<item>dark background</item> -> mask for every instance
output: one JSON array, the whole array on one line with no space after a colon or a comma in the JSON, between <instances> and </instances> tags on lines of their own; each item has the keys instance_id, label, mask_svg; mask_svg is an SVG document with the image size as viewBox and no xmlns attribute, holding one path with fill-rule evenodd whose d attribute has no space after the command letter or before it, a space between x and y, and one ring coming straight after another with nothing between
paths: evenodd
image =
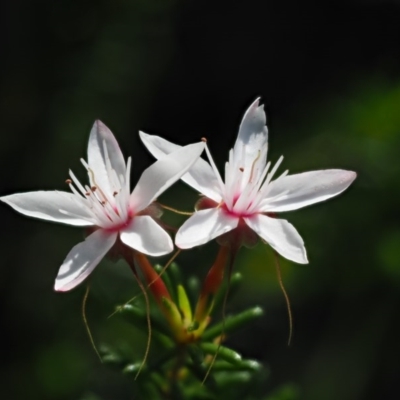
<instances>
[{"instance_id":1,"label":"dark background","mask_svg":"<svg viewBox=\"0 0 400 400\"><path fill-rule=\"evenodd\" d=\"M9 0L1 3L0 15L1 71L0 108L0 195L40 189L66 189L64 182L70 167L83 179L84 175L78 158L85 157L90 126L97 117L109 126L119 141L125 155L133 155L133 183L152 160L138 140L139 128L184 145L207 136L212 153L221 168L235 139L242 114L255 97L261 96L267 112L270 135L270 159L274 162L284 153L284 164L292 173L315 169L340 168L357 171L358 179L344 195L322 204L284 215L296 226L305 241L311 264L298 265L282 260L284 278L292 303L295 325L293 345L287 348L287 316L284 300L278 286L270 250L262 244L252 251L243 249L235 267L245 275L245 285L229 306L237 310L259 303L266 311L263 319L230 340L244 356L262 360L271 370L265 394L290 382L303 400L364 400L396 398L399 373L398 311L400 304L400 238L399 215L400 193L400 1L391 0L286 1L278 0L217 1L159 0L48 1ZM26 218L1 205L1 242L0 293L1 333L0 398L5 399L82 399L130 400L132 381L98 363L82 324L81 305L84 287L65 294L53 293L53 282L59 266L70 248L83 238L81 230ZM143 352L143 334L123 324L118 318L107 319L115 304L124 302L138 290L125 264L104 261L92 276L93 286L88 305L88 316L96 341L113 343L133 349L134 356ZM185 272L204 275L217 249L212 245L184 253L178 260ZM180 183L163 197L168 204L190 210L197 195ZM183 220L166 217L177 224Z\"/></svg>"}]
</instances>

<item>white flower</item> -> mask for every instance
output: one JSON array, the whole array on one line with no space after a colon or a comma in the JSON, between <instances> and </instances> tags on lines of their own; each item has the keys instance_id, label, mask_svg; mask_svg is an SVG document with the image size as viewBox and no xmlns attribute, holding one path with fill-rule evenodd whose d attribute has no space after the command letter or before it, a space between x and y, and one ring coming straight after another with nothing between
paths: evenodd
<instances>
[{"instance_id":1,"label":"white flower","mask_svg":"<svg viewBox=\"0 0 400 400\"><path fill-rule=\"evenodd\" d=\"M132 193L130 193L130 177L131 157L126 164L118 144L111 131L101 121L96 121L91 131L88 146L88 162L81 160L88 172L90 185L83 186L71 170L69 183L72 193L59 191L42 191L23 193L0 197L0 199L22 214L29 216L71 225L92 227L92 233L84 241L73 247L62 264L55 282L55 291L66 291L72 289L87 277L116 242L118 238L126 245L140 252L153 256L160 256L173 251L173 244L169 235L146 213L145 209L164 191L181 177L199 157L205 146L203 142L186 146L162 158L144 171Z\"/></svg>"},{"instance_id":2,"label":"white flower","mask_svg":"<svg viewBox=\"0 0 400 400\"><path fill-rule=\"evenodd\" d=\"M283 158L282 156L273 168L266 161L268 141L265 112L257 99L246 112L241 123L238 136L234 148L229 151L229 160L225 165L225 183L222 179L206 146L206 149L210 164L200 158L181 179L210 199L211 208L203 209L195 212L181 227L177 233L175 242L178 247L186 249L203 244L221 235L245 224L255 232L282 256L298 263L308 263L307 256L303 241L296 229L287 220L275 218L275 213L295 210L337 195L346 189L356 177L356 172L334 169L308 172L287 176L287 171L276 179L272 180ZM157 158L176 150L178 146L159 137L140 133L141 139L151 153Z\"/></svg>"}]
</instances>

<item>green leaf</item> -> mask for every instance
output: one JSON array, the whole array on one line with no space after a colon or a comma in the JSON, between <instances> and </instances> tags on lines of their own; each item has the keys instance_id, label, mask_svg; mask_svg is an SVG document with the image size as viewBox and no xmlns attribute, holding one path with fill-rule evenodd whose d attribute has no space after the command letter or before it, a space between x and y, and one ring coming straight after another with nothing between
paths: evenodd
<instances>
[{"instance_id":1,"label":"green leaf","mask_svg":"<svg viewBox=\"0 0 400 400\"><path fill-rule=\"evenodd\" d=\"M162 303L164 306L166 311L171 319L172 322L175 328L182 325L182 316L179 311L175 303L169 299L165 297L162 298ZM171 328L173 328L172 325Z\"/></svg>"},{"instance_id":2,"label":"green leaf","mask_svg":"<svg viewBox=\"0 0 400 400\"><path fill-rule=\"evenodd\" d=\"M227 372L218 374L216 378L218 386L223 389L228 388L226 389L231 390L237 387L241 387L241 390L247 384L252 381L253 375L248 371L235 371L231 372Z\"/></svg>"},{"instance_id":3,"label":"green leaf","mask_svg":"<svg viewBox=\"0 0 400 400\"><path fill-rule=\"evenodd\" d=\"M118 307L117 306L118 314L125 318L127 321L132 323L136 326L147 330L147 317L146 312L143 308L130 304L126 304ZM167 327L157 316L151 315L151 325L153 330L169 337L170 333Z\"/></svg>"},{"instance_id":4,"label":"green leaf","mask_svg":"<svg viewBox=\"0 0 400 400\"><path fill-rule=\"evenodd\" d=\"M187 284L187 293L191 302L191 304L196 304L197 301L199 296L200 290L200 282L198 278L194 276L192 276L188 279Z\"/></svg>"},{"instance_id":5,"label":"green leaf","mask_svg":"<svg viewBox=\"0 0 400 400\"><path fill-rule=\"evenodd\" d=\"M233 316L227 317L224 323L222 322L219 323L206 330L202 337L202 341L208 341L213 339L219 336L223 333L228 334L238 330L263 315L263 311L261 307L254 307L238 314Z\"/></svg>"},{"instance_id":6,"label":"green leaf","mask_svg":"<svg viewBox=\"0 0 400 400\"><path fill-rule=\"evenodd\" d=\"M185 322L189 323L192 319L192 312L190 303L186 292L183 286L182 285L178 285L178 287L177 287L179 307L182 312L183 316L184 316Z\"/></svg>"},{"instance_id":7,"label":"green leaf","mask_svg":"<svg viewBox=\"0 0 400 400\"><path fill-rule=\"evenodd\" d=\"M242 370L247 371L252 371L257 372L263 368L262 364L257 361L253 360L243 360L239 363L237 363L233 364L225 361L216 361L213 367L213 371L217 372L218 371L238 371Z\"/></svg>"},{"instance_id":8,"label":"green leaf","mask_svg":"<svg viewBox=\"0 0 400 400\"><path fill-rule=\"evenodd\" d=\"M188 351L191 358L194 364L202 364L204 360L204 352L196 345L191 345L189 346L188 347Z\"/></svg>"},{"instance_id":9,"label":"green leaf","mask_svg":"<svg viewBox=\"0 0 400 400\"><path fill-rule=\"evenodd\" d=\"M176 298L176 290L174 286L171 281L168 271L168 270L169 269L165 270L161 276L161 278L166 286L168 290L169 293L174 300L175 302ZM159 274L160 274L163 268L161 265L158 264L154 266L154 270Z\"/></svg>"},{"instance_id":10,"label":"green leaf","mask_svg":"<svg viewBox=\"0 0 400 400\"><path fill-rule=\"evenodd\" d=\"M243 275L239 272L237 272L232 274L230 281L229 290L229 295L228 293L229 298L232 298L237 292L243 279ZM228 283L225 279L225 281L215 296L213 308L213 312L214 312L219 309L223 304L225 296L226 291L228 288Z\"/></svg>"},{"instance_id":11,"label":"green leaf","mask_svg":"<svg viewBox=\"0 0 400 400\"><path fill-rule=\"evenodd\" d=\"M169 267L168 267L167 271L172 282L174 287L176 287L180 284L182 284L182 277L181 272L178 265L174 262L173 261Z\"/></svg>"},{"instance_id":12,"label":"green leaf","mask_svg":"<svg viewBox=\"0 0 400 400\"><path fill-rule=\"evenodd\" d=\"M139 370L141 366L141 362L137 362L139 363L132 363L128 364L123 368L122 372L125 374L132 375L136 376L136 375ZM144 369L142 369L142 374L144 371Z\"/></svg>"},{"instance_id":13,"label":"green leaf","mask_svg":"<svg viewBox=\"0 0 400 400\"><path fill-rule=\"evenodd\" d=\"M204 351L207 354L215 355L216 353L219 358L236 365L240 365L242 361L241 355L235 351L227 347L213 343L200 343L199 345L200 349Z\"/></svg>"}]
</instances>

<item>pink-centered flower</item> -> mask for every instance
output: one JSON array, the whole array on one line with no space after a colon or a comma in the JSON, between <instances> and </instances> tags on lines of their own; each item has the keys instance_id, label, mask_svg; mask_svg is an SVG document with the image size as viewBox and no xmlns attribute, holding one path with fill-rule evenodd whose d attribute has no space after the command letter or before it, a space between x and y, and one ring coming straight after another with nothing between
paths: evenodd
<instances>
[{"instance_id":1,"label":"pink-centered flower","mask_svg":"<svg viewBox=\"0 0 400 400\"><path fill-rule=\"evenodd\" d=\"M279 253L286 258L298 263L308 263L303 240L293 225L283 219L276 218L276 213L294 210L325 200L337 195L346 189L356 177L356 172L336 169L314 171L291 175L287 175L288 171L274 179L276 172L282 161L282 156L273 167L267 162L268 134L265 112L257 99L247 110L241 123L236 143L229 153L229 159L225 166L225 182L223 181L206 146L206 150L210 164L200 158L181 179L208 198L208 207L197 211L183 224L177 233L175 242L178 247L185 249L203 244L219 236L235 229L250 228ZM180 147L159 137L140 132L141 139L153 156L160 158Z\"/></svg>"},{"instance_id":2,"label":"pink-centered flower","mask_svg":"<svg viewBox=\"0 0 400 400\"><path fill-rule=\"evenodd\" d=\"M118 144L111 131L101 121L96 121L91 131L88 146L88 161L81 160L89 175L89 185L82 185L71 170L69 174L71 179L67 180L72 192L54 191L41 191L16 194L0 197L0 200L8 204L17 211L28 216L71 225L91 227L91 233L84 241L73 247L62 264L55 282L55 291L66 291L72 289L86 278L113 246L119 237L123 244L140 252L152 256L160 256L170 253L173 249L172 239L151 216L147 215L146 208L163 192L183 175L199 157L206 144L202 142L183 147L174 152L162 157L143 172L134 190L130 194L130 179L131 157L126 164Z\"/></svg>"}]
</instances>

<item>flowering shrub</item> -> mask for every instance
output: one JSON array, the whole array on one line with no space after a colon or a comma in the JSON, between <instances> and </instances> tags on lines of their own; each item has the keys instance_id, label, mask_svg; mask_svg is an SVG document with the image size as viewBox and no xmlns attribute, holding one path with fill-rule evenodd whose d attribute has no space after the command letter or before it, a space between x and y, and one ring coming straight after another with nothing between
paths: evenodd
<instances>
[{"instance_id":1,"label":"flowering shrub","mask_svg":"<svg viewBox=\"0 0 400 400\"><path fill-rule=\"evenodd\" d=\"M258 99L248 108L243 118L235 145L230 151L223 180L211 156L205 140L181 147L156 136L139 133L142 141L157 161L144 171L132 192L130 188L131 158L126 163L115 137L101 121L95 122L89 137L87 161L81 160L88 173L88 184L82 185L71 170L67 183L72 191L41 191L8 195L0 198L17 211L28 216L86 228L87 238L72 248L60 268L54 287L56 291L68 291L83 282L105 256L125 259L143 292L143 297L119 307L115 310L125 318L148 331L149 339L144 359L135 361L105 346L100 349L102 360L137 378L137 390L141 398L157 399L240 398L244 392L253 398L260 398L256 382L266 378L266 369L256 361L243 359L235 350L225 347L223 343L227 336L262 315L262 309L256 307L225 317L225 307L229 291L240 282L241 275L233 272L235 258L242 245L252 248L260 238L278 254L292 261L303 264L308 262L304 241L291 223L277 216L281 213L297 209L328 199L341 193L352 183L357 175L351 171L332 169L289 175L287 171L275 178L283 156L273 165L267 162L268 135L265 113ZM203 282L189 285L182 280L178 265L169 262L164 268L152 265L147 256L156 257L171 253L175 247L161 219L163 205L157 202L157 197L180 178L203 195L195 206L195 210L177 231L175 241L178 251L190 249L216 239L220 249ZM149 356L150 338L154 339L158 357ZM222 313L222 321L212 324L212 317L218 308ZM209 162L199 157L204 149ZM154 302L150 304L147 292L151 292Z\"/></svg>"}]
</instances>

